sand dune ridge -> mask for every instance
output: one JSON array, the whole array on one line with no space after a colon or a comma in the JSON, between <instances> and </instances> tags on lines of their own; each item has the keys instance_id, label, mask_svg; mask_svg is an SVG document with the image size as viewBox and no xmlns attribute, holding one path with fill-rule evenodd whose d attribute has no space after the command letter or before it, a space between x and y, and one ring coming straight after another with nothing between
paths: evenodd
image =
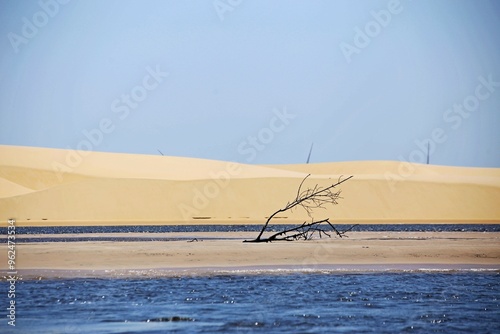
<instances>
[{"instance_id":1,"label":"sand dune ridge","mask_svg":"<svg viewBox=\"0 0 500 334\"><path fill-rule=\"evenodd\" d=\"M3 225L8 218L15 218L22 224L32 225L47 224L119 224L125 222L179 224L259 222L293 198L300 182L307 174L312 174L305 185L327 185L335 181L342 175L354 175L353 179L341 186L343 198L339 205L317 213L320 217L328 216L337 221L358 223L373 222L500 222L500 169L451 167L413 164L402 166L401 162L381 161L344 162L300 165L249 165L227 162L188 158L91 152L78 164L61 172L56 166L64 164L71 151L65 150L28 147L0 146L0 218ZM281 222L308 219L304 211L297 210L282 217Z\"/></svg>"}]
</instances>

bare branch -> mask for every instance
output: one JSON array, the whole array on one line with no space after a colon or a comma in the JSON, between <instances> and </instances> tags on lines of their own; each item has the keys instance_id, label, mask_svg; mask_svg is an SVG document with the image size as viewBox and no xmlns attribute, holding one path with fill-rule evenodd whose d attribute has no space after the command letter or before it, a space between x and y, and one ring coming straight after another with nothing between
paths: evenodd
<instances>
[{"instance_id":1,"label":"bare branch","mask_svg":"<svg viewBox=\"0 0 500 334\"><path fill-rule=\"evenodd\" d=\"M334 191L334 188L352 178L352 176L343 179L341 175L337 182L327 187L321 187L316 184L313 188L309 188L302 190L305 181L312 174L308 174L299 185L295 199L291 202L289 202L282 208L271 214L263 226L259 234L255 240L247 240L244 242L260 242L283 241L289 241L302 239L309 240L316 234L321 238L324 236L331 237L328 232L334 232L337 236L342 237L346 231L340 232L331 224L328 218L318 221L314 221L313 215L314 209L325 209L328 204L334 205L338 204L337 200L340 199L341 190ZM276 233L267 238L261 238L268 227L271 220L278 214L287 211L292 211L297 207L301 207L311 219L311 222L304 222L302 225ZM350 231L354 226L349 229Z\"/></svg>"}]
</instances>

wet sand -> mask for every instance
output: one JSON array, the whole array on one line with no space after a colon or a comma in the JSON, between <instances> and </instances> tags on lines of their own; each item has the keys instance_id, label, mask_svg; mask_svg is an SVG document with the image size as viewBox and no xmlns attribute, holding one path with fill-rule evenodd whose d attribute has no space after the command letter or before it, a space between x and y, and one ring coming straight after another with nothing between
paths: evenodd
<instances>
[{"instance_id":1,"label":"wet sand","mask_svg":"<svg viewBox=\"0 0 500 334\"><path fill-rule=\"evenodd\" d=\"M373 271L429 269L436 270L500 270L500 233L496 232L349 232L347 238L322 239L306 241L263 243L243 243L243 239L251 239L257 236L255 232L213 232L195 233L130 233L108 234L44 235L29 235L30 238L64 237L77 236L134 238L141 237L144 241L35 242L27 243L18 242L16 248L16 266L19 273L25 279L40 277L107 277L138 276L187 275L216 272L247 272L300 270L305 271L327 270L348 271ZM7 271L7 252L1 252L0 257L0 272L3 276ZM147 237L175 239L177 241L148 241Z\"/></svg>"}]
</instances>

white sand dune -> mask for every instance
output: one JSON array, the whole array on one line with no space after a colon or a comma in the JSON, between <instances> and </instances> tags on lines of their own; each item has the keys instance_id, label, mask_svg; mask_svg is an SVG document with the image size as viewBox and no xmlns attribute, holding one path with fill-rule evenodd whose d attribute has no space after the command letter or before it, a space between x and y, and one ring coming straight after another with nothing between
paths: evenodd
<instances>
[{"instance_id":1,"label":"white sand dune","mask_svg":"<svg viewBox=\"0 0 500 334\"><path fill-rule=\"evenodd\" d=\"M258 166L190 158L74 151L31 147L0 146L0 220L3 227L8 218L14 218L22 225L111 224L204 224L221 223L238 224L257 223L294 198L298 185L307 174L311 174L306 185L318 184L325 186L335 181L342 175L355 177L341 186L343 198L338 205L315 213L317 218L331 217L333 221L359 223L368 222L393 223L420 222L424 223L443 222L500 223L500 169L447 167L386 161L373 161L291 165ZM278 217L277 222L285 223L308 218L304 211L297 210Z\"/></svg>"},{"instance_id":2,"label":"white sand dune","mask_svg":"<svg viewBox=\"0 0 500 334\"><path fill-rule=\"evenodd\" d=\"M3 178L0 178L0 198L16 196L25 194L29 193L33 191L33 189L28 188L16 183Z\"/></svg>"}]
</instances>

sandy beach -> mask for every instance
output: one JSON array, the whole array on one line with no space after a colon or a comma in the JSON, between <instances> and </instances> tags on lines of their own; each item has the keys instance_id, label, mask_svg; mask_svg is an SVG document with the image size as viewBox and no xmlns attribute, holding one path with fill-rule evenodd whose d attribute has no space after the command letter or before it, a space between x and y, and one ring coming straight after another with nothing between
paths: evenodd
<instances>
[{"instance_id":1,"label":"sandy beach","mask_svg":"<svg viewBox=\"0 0 500 334\"><path fill-rule=\"evenodd\" d=\"M89 277L154 276L222 272L249 272L257 270L345 270L378 271L412 269L456 270L461 269L500 269L500 232L350 232L347 238L341 238L293 242L259 243L242 243L244 239L255 237L255 232L206 233L113 234L114 237L142 237L145 241L127 241L113 242L105 241L20 243L17 248L17 267L24 278L49 277ZM6 272L6 252L2 252L0 270ZM177 239L177 241L147 241L147 237ZM40 235L29 237L61 237L61 235ZM78 234L63 237L83 236Z\"/></svg>"}]
</instances>

